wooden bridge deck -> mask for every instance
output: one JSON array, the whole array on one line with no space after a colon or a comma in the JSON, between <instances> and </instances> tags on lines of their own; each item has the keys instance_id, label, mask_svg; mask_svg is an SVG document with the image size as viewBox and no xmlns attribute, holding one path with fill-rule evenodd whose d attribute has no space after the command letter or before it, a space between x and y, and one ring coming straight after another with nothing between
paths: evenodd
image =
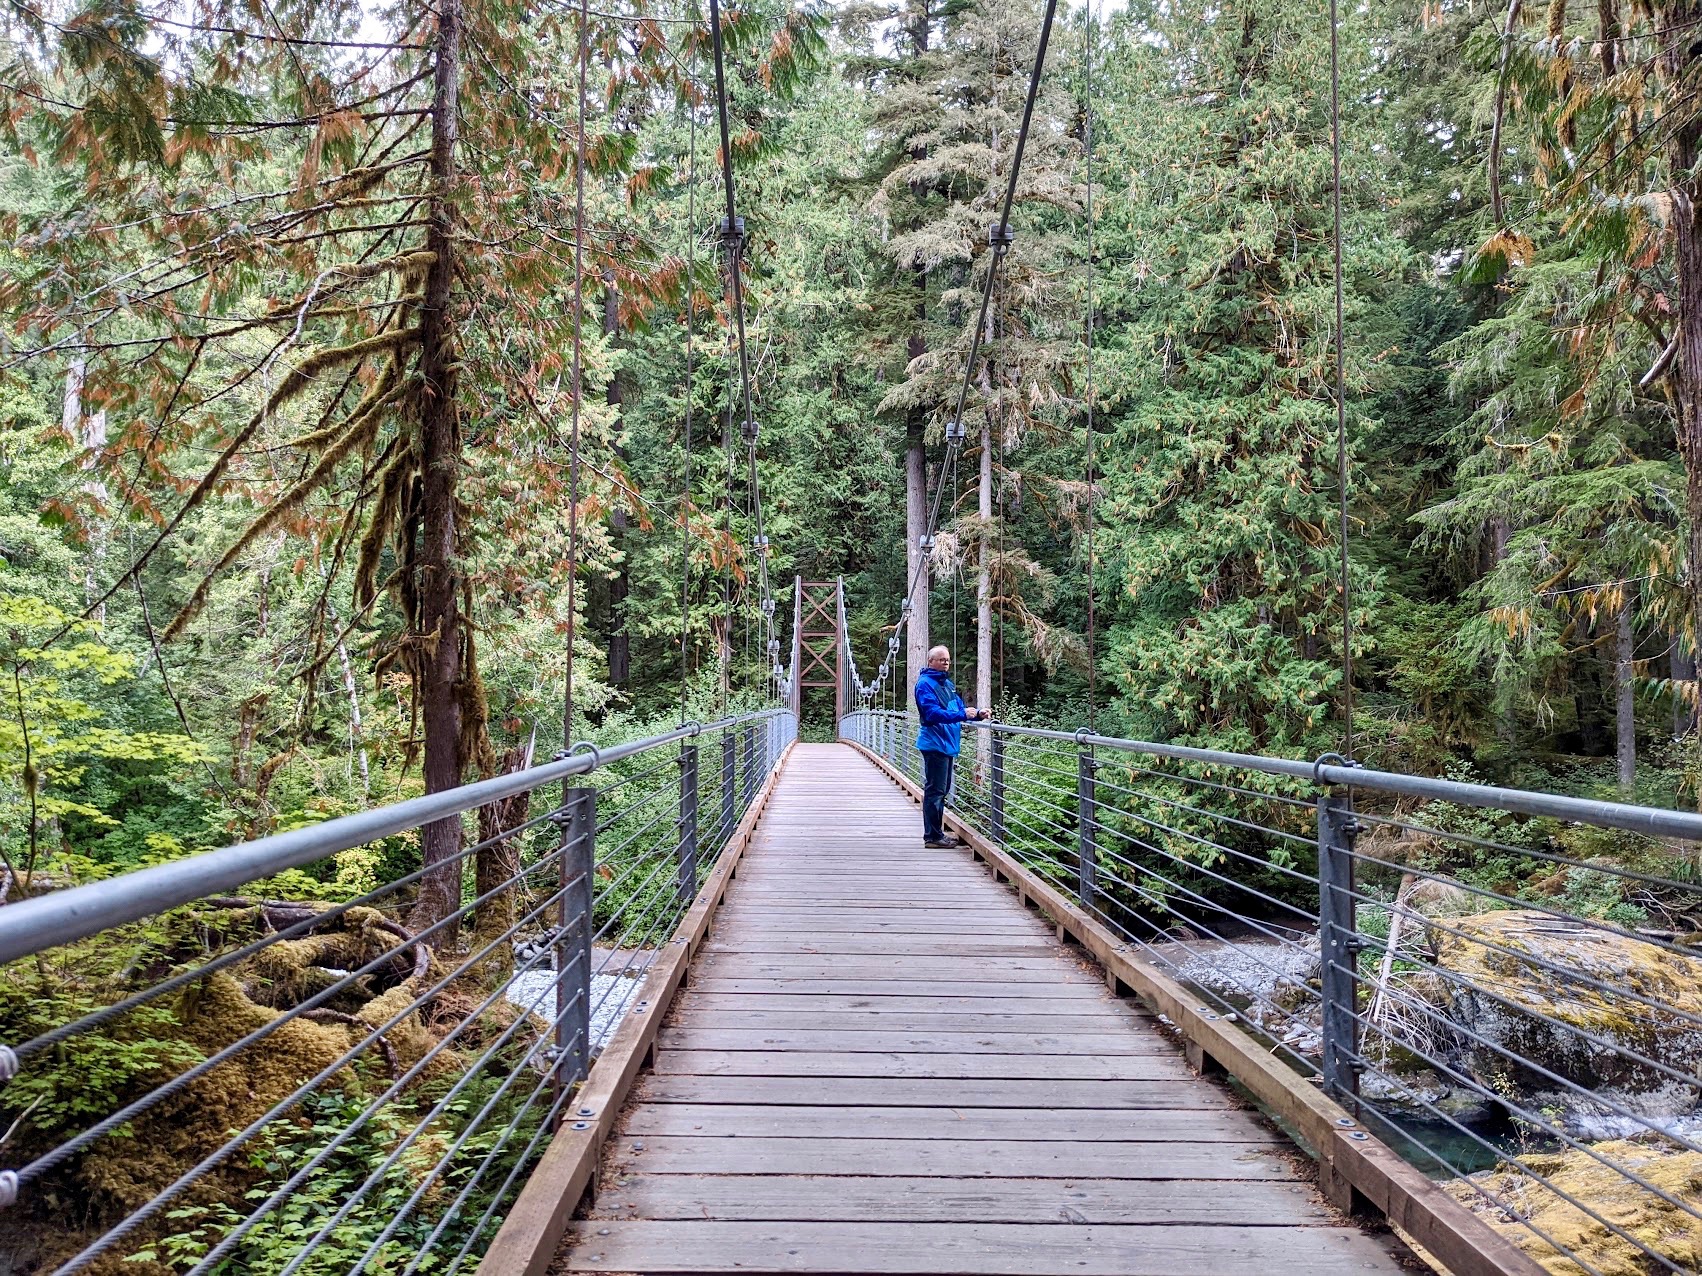
<instances>
[{"instance_id":1,"label":"wooden bridge deck","mask_svg":"<svg viewBox=\"0 0 1702 1276\"><path fill-rule=\"evenodd\" d=\"M1196 1077L1147 1013L1110 995L1101 978L965 852L923 849L917 808L853 749L839 745L796 746L699 959L657 1042L654 1070L642 1079L608 1146L592 1213L569 1228L553 1272L1045 1273L1258 1276L1411 1271L1386 1239L1342 1222L1319 1198L1293 1148L1217 1083Z\"/></svg>"}]
</instances>

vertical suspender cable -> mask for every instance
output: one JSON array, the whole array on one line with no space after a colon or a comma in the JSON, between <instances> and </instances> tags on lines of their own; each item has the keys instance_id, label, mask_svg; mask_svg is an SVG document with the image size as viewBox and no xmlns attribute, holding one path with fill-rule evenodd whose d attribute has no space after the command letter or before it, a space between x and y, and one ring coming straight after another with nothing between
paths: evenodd
<instances>
[{"instance_id":1,"label":"vertical suspender cable","mask_svg":"<svg viewBox=\"0 0 1702 1276\"><path fill-rule=\"evenodd\" d=\"M1093 40L1097 20L1094 7L1090 3L1086 12L1084 143L1086 189L1085 205L1087 248L1086 315L1086 466L1088 486L1086 512L1088 723L1090 732L1096 729L1097 690L1096 685L1096 590L1094 537L1096 513L1096 460L1094 422L1094 338L1095 324L1094 291L1095 276L1093 182Z\"/></svg>"},{"instance_id":2,"label":"vertical suspender cable","mask_svg":"<svg viewBox=\"0 0 1702 1276\"><path fill-rule=\"evenodd\" d=\"M687 328L685 384L684 466L681 519L682 531L680 638L680 718L684 723L688 712L690 608L691 534L690 529L693 455L695 343L695 246L697 231L695 217L697 121L692 83L688 80L686 87L690 132L688 168L688 206L686 280L687 300L686 312Z\"/></svg>"},{"instance_id":3,"label":"vertical suspender cable","mask_svg":"<svg viewBox=\"0 0 1702 1276\"><path fill-rule=\"evenodd\" d=\"M1004 501L998 466L998 460L1005 422L1002 370L996 362L994 353L991 349L988 356L990 380L994 390L993 425L988 433L989 471L992 478L993 516L997 522L995 554L988 567L987 594L995 636L995 679L989 679L989 685L998 687L991 700L996 704L1003 699L1004 679L1003 615L993 590L994 574L1003 570L1004 538ZM999 35L998 12L996 6L990 14L992 26L990 88L994 110L994 124L991 133L991 175L996 179L997 153L997 113L999 101ZM1000 334L998 312L995 308L992 321L995 342Z\"/></svg>"},{"instance_id":4,"label":"vertical suspender cable","mask_svg":"<svg viewBox=\"0 0 1702 1276\"><path fill-rule=\"evenodd\" d=\"M743 626L742 657L746 689L748 690L751 682L750 655L751 622L750 611L751 593L750 586L749 574L740 593L740 610ZM748 484L744 512L747 525L750 525L752 504ZM760 560L761 550L759 545L756 549L757 556Z\"/></svg>"},{"instance_id":5,"label":"vertical suspender cable","mask_svg":"<svg viewBox=\"0 0 1702 1276\"><path fill-rule=\"evenodd\" d=\"M576 584L579 562L579 497L580 423L583 386L583 259L585 231L584 175L586 150L585 139L588 66L588 0L581 0L579 31L575 178L574 317L572 348L572 391L569 468L569 536L568 626L563 707L564 749L572 742L574 710L573 682L575 649L577 638Z\"/></svg>"},{"instance_id":6,"label":"vertical suspender cable","mask_svg":"<svg viewBox=\"0 0 1702 1276\"><path fill-rule=\"evenodd\" d=\"M725 543L723 547L723 591L724 627L721 648L721 708L724 714L727 710L732 676L733 630L733 559L734 531L732 487L734 470L731 447L732 389L729 377L723 421L723 445L726 463L724 479L723 506Z\"/></svg>"},{"instance_id":7,"label":"vertical suspender cable","mask_svg":"<svg viewBox=\"0 0 1702 1276\"><path fill-rule=\"evenodd\" d=\"M1351 759L1354 747L1352 629L1348 544L1349 526L1348 503L1349 486L1345 392L1343 245L1342 238L1342 191L1340 71L1338 0L1330 0L1331 119L1335 330L1334 335L1334 362L1337 432L1336 436L1342 632L1343 754Z\"/></svg>"}]
</instances>

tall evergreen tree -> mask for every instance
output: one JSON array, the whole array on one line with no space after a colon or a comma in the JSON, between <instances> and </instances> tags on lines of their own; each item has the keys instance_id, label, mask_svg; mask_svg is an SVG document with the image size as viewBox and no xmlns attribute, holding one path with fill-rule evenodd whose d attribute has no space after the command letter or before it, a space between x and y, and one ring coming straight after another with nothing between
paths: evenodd
<instances>
[{"instance_id":1,"label":"tall evergreen tree","mask_svg":"<svg viewBox=\"0 0 1702 1276\"><path fill-rule=\"evenodd\" d=\"M1260 2L1226 9L1188 3L1137 8L1113 25L1100 171L1111 175L1102 227L1106 402L1116 441L1105 449L1103 563L1116 610L1107 665L1142 728L1257 750L1313 750L1338 741L1327 723L1340 687L1341 599L1334 518L1335 446L1327 26L1316 12ZM1351 390L1364 391L1370 371L1353 329L1377 277L1396 277L1406 268L1350 121L1345 145ZM1365 45L1349 31L1344 46L1349 109L1366 70ZM1356 568L1352 599L1361 632L1376 582Z\"/></svg>"},{"instance_id":2,"label":"tall evergreen tree","mask_svg":"<svg viewBox=\"0 0 1702 1276\"><path fill-rule=\"evenodd\" d=\"M985 0L948 13L924 55L906 64L895 100L878 107L888 162L874 207L889 228L887 250L898 272L927 275L922 341L909 326L905 378L888 393L880 408L905 417L909 450L922 426L943 431L959 401L982 288L992 261L987 231L1000 215L1039 31L1040 6L1027 0ZM1022 547L1000 532L997 491L1020 492L1024 479L1009 457L1032 431L1050 429L1068 417L1073 401L1072 373L1080 354L1071 325L1077 300L1066 270L1073 253L1070 219L1081 214L1083 196L1072 102L1055 66L1042 80L1012 211L1016 242L1003 263L964 408L964 461L972 467L972 496L948 489L941 522L951 527L935 557L940 566L972 575L976 600L975 701L986 705L993 699L995 615L1025 627L1043 653L1055 659L1065 640L1022 595L1045 577ZM911 488L920 466L910 459Z\"/></svg>"}]
</instances>

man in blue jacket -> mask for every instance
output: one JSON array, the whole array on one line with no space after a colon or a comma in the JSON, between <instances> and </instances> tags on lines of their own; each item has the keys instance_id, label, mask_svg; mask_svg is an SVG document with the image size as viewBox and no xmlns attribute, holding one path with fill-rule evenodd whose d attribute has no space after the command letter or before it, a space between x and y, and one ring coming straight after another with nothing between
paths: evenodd
<instances>
[{"instance_id":1,"label":"man in blue jacket","mask_svg":"<svg viewBox=\"0 0 1702 1276\"><path fill-rule=\"evenodd\" d=\"M935 848L960 846L958 840L945 835L943 825L944 808L951 785L955 758L961 750L961 722L990 718L990 710L966 707L948 675L952 659L948 647L936 646L928 651L927 666L920 675L913 693L921 724L915 744L923 759L924 781L923 816L925 846Z\"/></svg>"}]
</instances>

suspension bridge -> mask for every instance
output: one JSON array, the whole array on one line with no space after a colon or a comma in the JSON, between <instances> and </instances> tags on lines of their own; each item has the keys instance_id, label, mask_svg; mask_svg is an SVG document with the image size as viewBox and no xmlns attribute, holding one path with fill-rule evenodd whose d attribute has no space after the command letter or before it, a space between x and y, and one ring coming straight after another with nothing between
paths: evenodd
<instances>
[{"instance_id":1,"label":"suspension bridge","mask_svg":"<svg viewBox=\"0 0 1702 1276\"><path fill-rule=\"evenodd\" d=\"M1419 822L1415 802L1590 824L1671 848L1702 843L1702 816L1369 770L1335 759L1279 759L992 723L965 741L950 820L962 847L922 848L913 719L860 705L843 680L837 743L801 743L789 704L614 746L584 745L530 770L0 907L4 1024L0 1101L25 1126L31 1104L82 1105L74 1131L0 1169L0 1231L15 1272L543 1272L1230 1273L1263 1271L1517 1273L1617 1270L1576 1226L1589 1221L1650 1271L1693 1271L1695 1193L1657 1172L1651 1154L1693 1152L1697 1087L1696 1005L1671 982L1645 978L1592 952L1639 950L1695 977L1702 965L1685 945L1390 858L1388 831L1474 846L1484 840ZM458 941L397 924L419 873L333 906L298 908L264 896L277 874L452 817L488 813L522 794L546 808L467 841ZM1488 918L1426 916L1380 886L1415 871L1476 898ZM1437 1075L1519 1124L1510 1140L1437 1100ZM838 584L817 588L820 667L845 643ZM1645 1138L1601 1142L1560 1115L1568 1100ZM1608 1199L1555 1171L1568 1149L1624 1190ZM1498 845L1497 851L1683 889L1679 880ZM1450 933L1492 958L1489 980L1442 959ZM113 1082L113 1059L142 1030L157 1056ZM1301 975L1285 984L1253 968L1299 955ZM1418 945L1364 922L1376 914L1409 920ZM1251 966L1218 944L1239 937L1266 941ZM1665 1231L1631 1223L1628 1196L1657 1211ZM1649 1106L1624 1082L1636 1072L1670 1105ZM1522 992L1527 973L1560 990L1546 1003ZM1414 967L1453 995L1418 996ZM506 876L471 868L501 849Z\"/></svg>"}]
</instances>

